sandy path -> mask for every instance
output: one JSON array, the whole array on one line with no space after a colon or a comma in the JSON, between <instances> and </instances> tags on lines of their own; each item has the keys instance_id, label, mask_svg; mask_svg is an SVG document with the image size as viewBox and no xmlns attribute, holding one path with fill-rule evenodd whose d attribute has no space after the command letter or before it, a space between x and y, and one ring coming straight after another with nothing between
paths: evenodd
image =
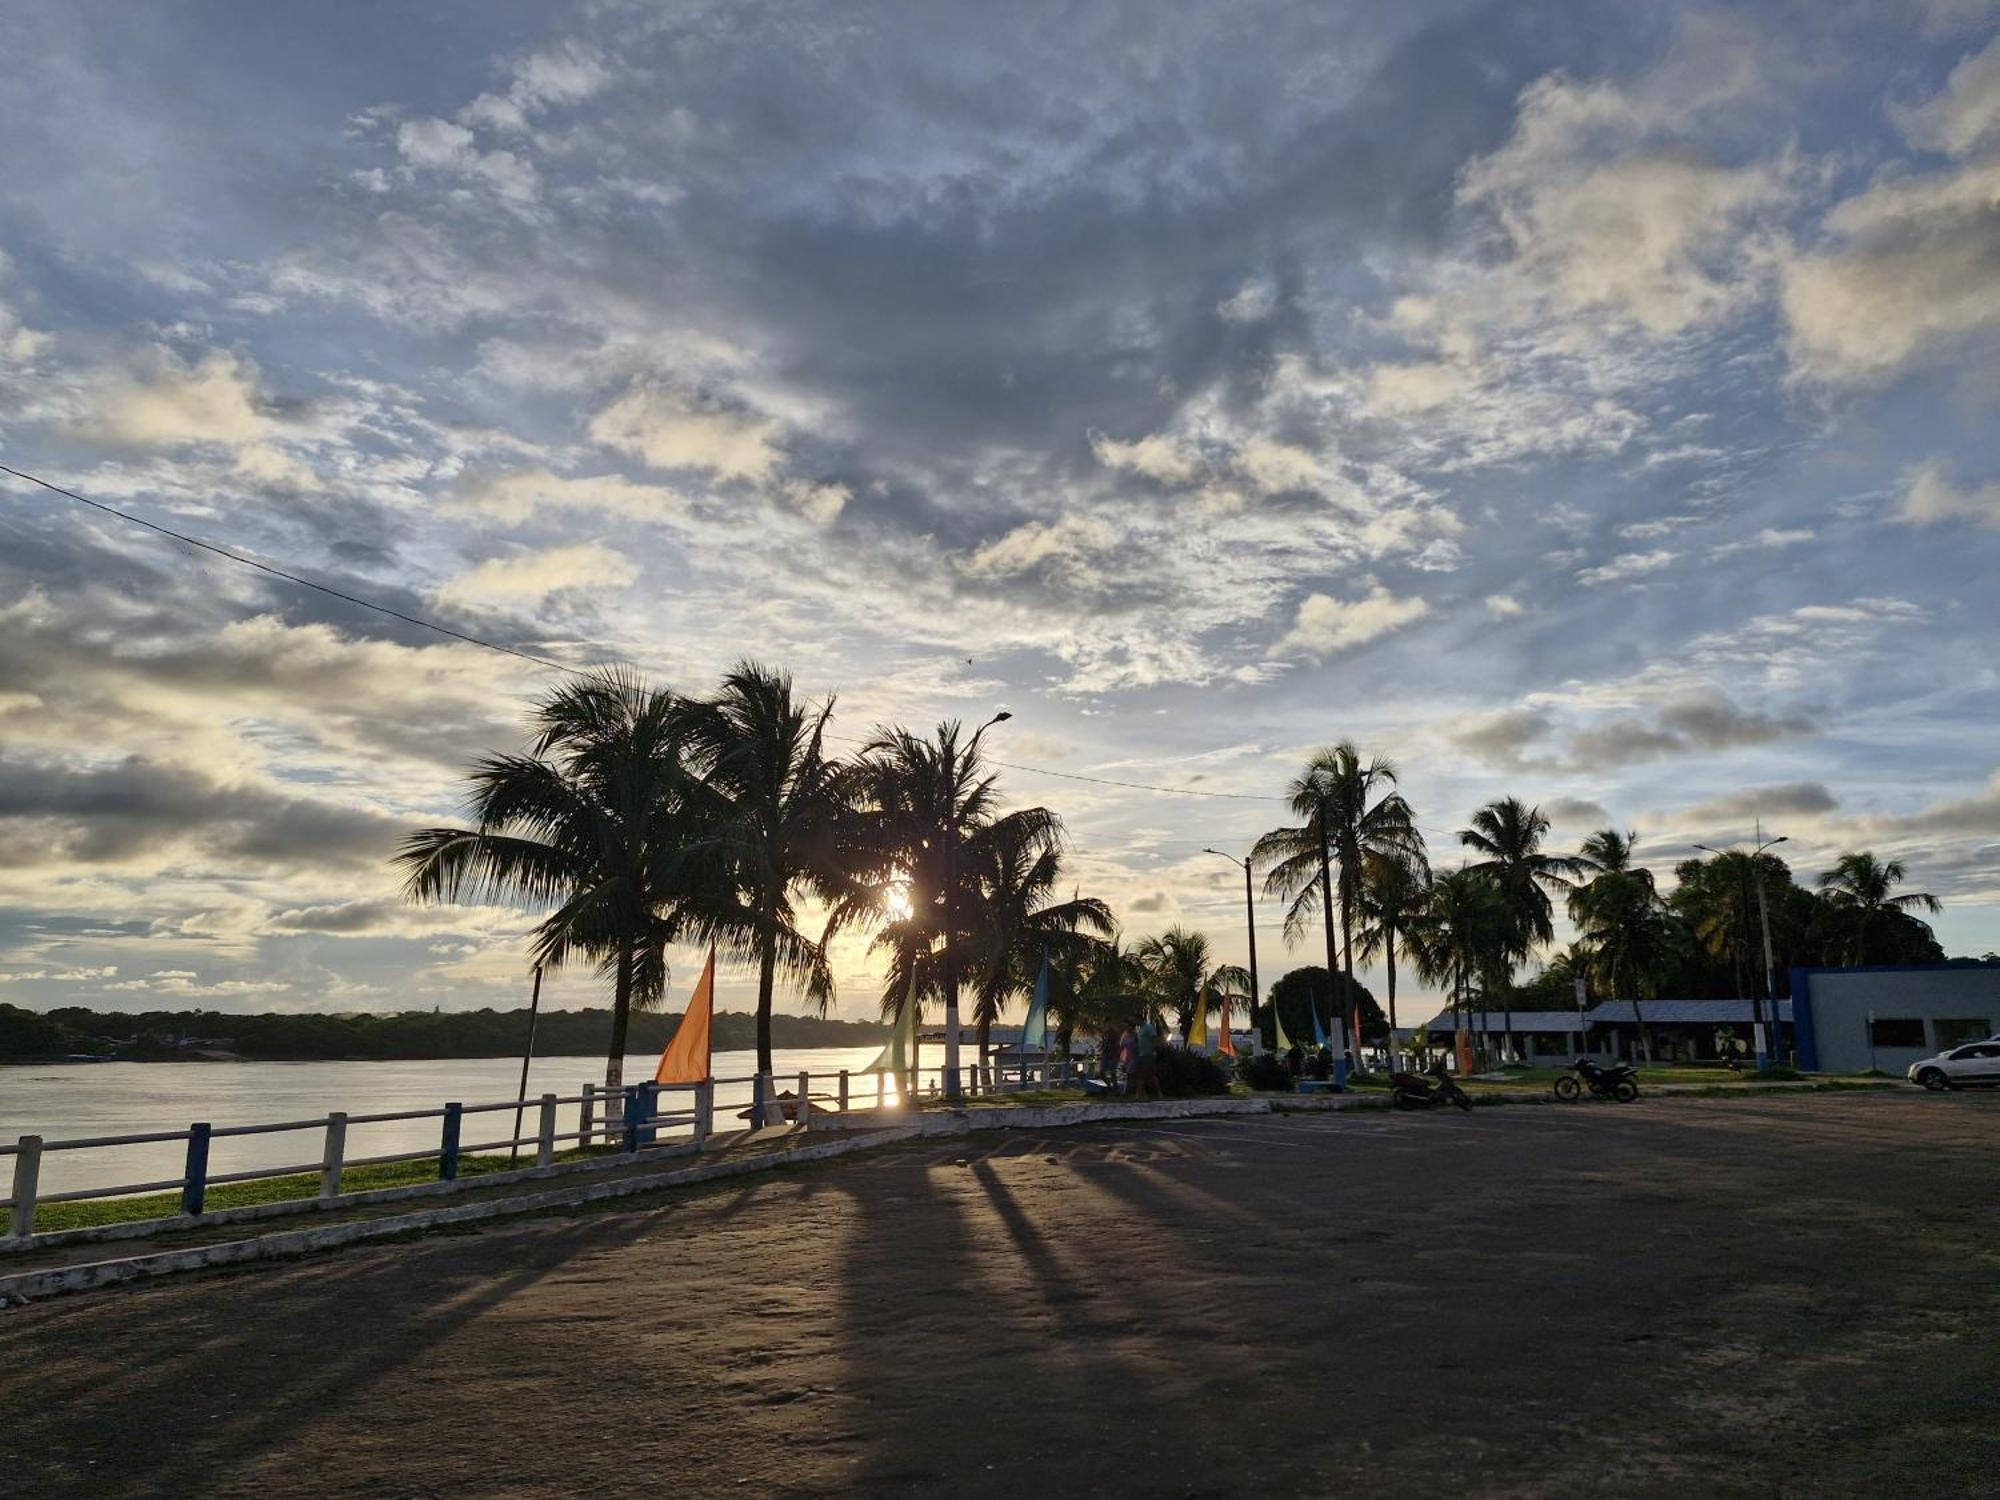
<instances>
[{"instance_id":1,"label":"sandy path","mask_svg":"<svg viewBox=\"0 0 2000 1500\"><path fill-rule=\"evenodd\" d=\"M1048 1494L1443 1494L2000 1495L2000 1094L1673 1102L1433 1116L1304 1117L1103 1127L922 1145L619 1209L341 1253L281 1268L186 1277L0 1314L0 1493L30 1495Z\"/></svg>"}]
</instances>

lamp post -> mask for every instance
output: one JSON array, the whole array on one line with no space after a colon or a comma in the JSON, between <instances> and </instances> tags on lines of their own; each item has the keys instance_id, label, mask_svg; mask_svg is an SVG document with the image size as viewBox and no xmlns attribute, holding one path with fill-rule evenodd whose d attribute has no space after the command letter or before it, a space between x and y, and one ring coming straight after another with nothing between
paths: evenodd
<instances>
[{"instance_id":1,"label":"lamp post","mask_svg":"<svg viewBox=\"0 0 2000 1500\"><path fill-rule=\"evenodd\" d=\"M1219 855L1242 869L1245 877L1246 912L1246 927L1248 939L1251 1016L1254 1023L1254 1009L1261 1000L1258 973L1254 913L1254 900L1251 861L1247 857L1241 859L1214 848L1205 848L1203 852Z\"/></svg>"},{"instance_id":2,"label":"lamp post","mask_svg":"<svg viewBox=\"0 0 2000 1500\"><path fill-rule=\"evenodd\" d=\"M958 881L958 826L957 787L960 762L955 751L948 765L946 823L944 834L946 874L944 908L944 971L946 1044L942 1087L946 1098L955 1102L963 1097L961 1088L957 958L954 939ZM1013 717L1010 711L1001 710L975 732L963 752L965 765L972 765L980 738L988 729Z\"/></svg>"},{"instance_id":3,"label":"lamp post","mask_svg":"<svg viewBox=\"0 0 2000 1500\"><path fill-rule=\"evenodd\" d=\"M1778 1021L1775 991L1775 963L1769 921L1767 895L1760 857L1768 849L1788 840L1788 836L1780 835L1768 840L1763 839L1759 819L1755 831L1755 845L1748 858L1754 874L1759 913L1764 964L1763 995L1770 999L1770 1040L1774 1045L1778 1038ZM1753 995L1753 1032L1759 1043L1756 1059L1758 1068L1768 1066L1769 1058L1764 1039L1764 1010L1760 1000ZM1720 856L1724 851L1695 843L1694 848Z\"/></svg>"}]
</instances>

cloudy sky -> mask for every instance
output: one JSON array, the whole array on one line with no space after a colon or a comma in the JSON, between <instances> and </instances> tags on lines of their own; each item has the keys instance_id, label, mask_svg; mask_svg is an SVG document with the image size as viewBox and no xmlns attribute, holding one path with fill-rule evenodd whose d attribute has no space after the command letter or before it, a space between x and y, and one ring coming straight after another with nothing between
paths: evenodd
<instances>
[{"instance_id":1,"label":"cloudy sky","mask_svg":"<svg viewBox=\"0 0 2000 1500\"><path fill-rule=\"evenodd\" d=\"M1441 863L1471 808L1505 792L1542 802L1565 845L1607 821L1636 828L1653 863L1764 827L1788 834L1808 876L1851 846L1903 856L1954 953L2000 948L2000 361L2000 8L1980 0L1792 0L1708 9L1632 3L824 4L0 4L0 461L458 629L566 660L626 659L691 690L747 652L839 696L841 728L1015 712L992 736L1010 792L1067 816L1080 883L1115 902L1132 936L1185 920L1241 957L1240 878L1203 845L1240 850L1283 815L1269 798L1313 746L1345 735L1395 760ZM404 910L385 861L404 830L452 812L456 774L479 752L512 746L545 673L235 568L10 480L0 484L0 998L36 1005L390 1008L520 1003L523 920L514 912ZM878 980L858 949L844 955L843 1012L870 1013ZM1232 794L1172 797L1045 775L1046 770ZM1263 969L1284 963L1267 905Z\"/></svg>"}]
</instances>

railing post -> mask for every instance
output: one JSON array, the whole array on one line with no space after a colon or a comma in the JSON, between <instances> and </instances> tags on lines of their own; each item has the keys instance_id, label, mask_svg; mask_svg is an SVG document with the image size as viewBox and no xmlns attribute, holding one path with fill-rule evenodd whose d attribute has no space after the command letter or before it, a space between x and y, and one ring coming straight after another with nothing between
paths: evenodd
<instances>
[{"instance_id":1,"label":"railing post","mask_svg":"<svg viewBox=\"0 0 2000 1500\"><path fill-rule=\"evenodd\" d=\"M332 1112L328 1115L325 1131L320 1188L320 1199L328 1201L339 1198L343 1172L345 1139L348 1117L345 1112Z\"/></svg>"},{"instance_id":2,"label":"railing post","mask_svg":"<svg viewBox=\"0 0 2000 1500\"><path fill-rule=\"evenodd\" d=\"M624 1099L623 1126L624 1132L623 1149L626 1154L636 1154L639 1142L641 1105L638 1085L627 1085L623 1091Z\"/></svg>"},{"instance_id":3,"label":"railing post","mask_svg":"<svg viewBox=\"0 0 2000 1500\"><path fill-rule=\"evenodd\" d=\"M846 1113L849 1107L850 1087L850 1077L848 1069L841 1069L838 1074L837 1097L839 1112Z\"/></svg>"},{"instance_id":4,"label":"railing post","mask_svg":"<svg viewBox=\"0 0 2000 1500\"><path fill-rule=\"evenodd\" d=\"M439 1161L439 1175L441 1181L456 1181L458 1174L462 1116L462 1103L451 1102L444 1105Z\"/></svg>"},{"instance_id":5,"label":"railing post","mask_svg":"<svg viewBox=\"0 0 2000 1500\"><path fill-rule=\"evenodd\" d=\"M10 1231L13 1236L25 1237L33 1233L38 1193L39 1170L44 1138L38 1135L26 1135L19 1138L13 1176L12 1205L10 1212Z\"/></svg>"},{"instance_id":6,"label":"railing post","mask_svg":"<svg viewBox=\"0 0 2000 1500\"><path fill-rule=\"evenodd\" d=\"M182 1193L182 1214L191 1216L199 1215L204 1208L211 1126L208 1122L192 1123L189 1127Z\"/></svg>"},{"instance_id":7,"label":"railing post","mask_svg":"<svg viewBox=\"0 0 2000 1500\"><path fill-rule=\"evenodd\" d=\"M696 1087L695 1100L694 1141L697 1149L704 1145L713 1128L714 1084L712 1079L702 1081Z\"/></svg>"},{"instance_id":8,"label":"railing post","mask_svg":"<svg viewBox=\"0 0 2000 1500\"><path fill-rule=\"evenodd\" d=\"M660 1084L650 1081L640 1085L642 1132L642 1143L649 1146L657 1142L657 1119L659 1112Z\"/></svg>"},{"instance_id":9,"label":"railing post","mask_svg":"<svg viewBox=\"0 0 2000 1500\"><path fill-rule=\"evenodd\" d=\"M753 1076L753 1097L750 1124L753 1130L763 1128L767 1122L768 1114L768 1099L770 1075L760 1071Z\"/></svg>"},{"instance_id":10,"label":"railing post","mask_svg":"<svg viewBox=\"0 0 2000 1500\"><path fill-rule=\"evenodd\" d=\"M810 1070L800 1070L798 1077L797 1104L795 1112L796 1122L802 1131L809 1130L811 1117L810 1084Z\"/></svg>"},{"instance_id":11,"label":"railing post","mask_svg":"<svg viewBox=\"0 0 2000 1500\"><path fill-rule=\"evenodd\" d=\"M587 1081L582 1087L582 1096L580 1108L580 1136L579 1145L587 1149L592 1145L594 1129L594 1085Z\"/></svg>"},{"instance_id":12,"label":"railing post","mask_svg":"<svg viewBox=\"0 0 2000 1500\"><path fill-rule=\"evenodd\" d=\"M555 1146L554 1141L557 1122L557 1094L546 1093L541 1096L536 1159L537 1166L545 1167L552 1164Z\"/></svg>"}]
</instances>

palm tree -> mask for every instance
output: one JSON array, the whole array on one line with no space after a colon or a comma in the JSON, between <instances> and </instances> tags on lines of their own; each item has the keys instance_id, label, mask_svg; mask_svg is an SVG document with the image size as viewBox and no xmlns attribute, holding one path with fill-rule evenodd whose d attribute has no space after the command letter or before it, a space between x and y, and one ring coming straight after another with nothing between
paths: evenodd
<instances>
[{"instance_id":1,"label":"palm tree","mask_svg":"<svg viewBox=\"0 0 2000 1500\"><path fill-rule=\"evenodd\" d=\"M1060 837L1061 820L1046 808L1033 807L995 816L995 777L985 773L978 751L979 732L961 745L962 725L949 720L929 740L902 727L878 728L852 770L855 828L851 836L856 880L833 914L832 928L850 921L881 922L888 913L885 901L890 890L906 892L908 914L888 922L876 943L893 953L887 1002L899 1002L912 967L918 968L922 995L943 1001L948 1039L957 1037L961 958L977 938L983 896L977 877L985 850L1010 846L1029 848L1051 845Z\"/></svg>"},{"instance_id":2,"label":"palm tree","mask_svg":"<svg viewBox=\"0 0 2000 1500\"><path fill-rule=\"evenodd\" d=\"M1463 1024L1460 1015L1475 982L1488 993L1509 961L1509 923L1503 895L1497 881L1485 872L1467 868L1437 876L1430 886L1428 901L1408 930L1406 944L1419 977L1426 983L1447 986L1456 1030Z\"/></svg>"},{"instance_id":3,"label":"palm tree","mask_svg":"<svg viewBox=\"0 0 2000 1500\"><path fill-rule=\"evenodd\" d=\"M969 841L965 856L975 888L968 945L980 1068L983 1076L989 1061L990 1033L1002 1006L1011 996L1033 987L1044 955L1051 959L1052 980L1096 938L1108 938L1116 928L1109 906L1100 900L1073 895L1067 902L1048 899L1061 877L1061 849L1058 831L1005 821L977 831Z\"/></svg>"},{"instance_id":4,"label":"palm tree","mask_svg":"<svg viewBox=\"0 0 2000 1500\"><path fill-rule=\"evenodd\" d=\"M487 758L470 774L470 828L432 827L410 835L395 860L405 871L405 898L421 903L504 901L531 908L554 907L535 929L532 958L546 969L557 969L573 958L591 959L613 982L613 1021L606 1066L606 1087L620 1088L630 1011L655 1006L667 990L666 947L682 935L700 873L688 853L702 843L700 788L690 763L693 716L683 701L622 670L592 673L549 694L534 712L535 736L528 754Z\"/></svg>"},{"instance_id":5,"label":"palm tree","mask_svg":"<svg viewBox=\"0 0 2000 1500\"><path fill-rule=\"evenodd\" d=\"M1485 857L1467 868L1490 875L1499 887L1507 916L1509 978L1513 966L1526 960L1538 945L1553 940L1552 891L1567 891L1586 867L1577 858L1544 853L1541 845L1551 826L1538 807L1528 807L1510 796L1480 808L1459 835L1462 845ZM1504 1047L1511 1056L1514 1050L1509 1003L1504 1020Z\"/></svg>"},{"instance_id":6,"label":"palm tree","mask_svg":"<svg viewBox=\"0 0 2000 1500\"><path fill-rule=\"evenodd\" d=\"M1385 961L1391 1068L1398 1066L1395 1039L1397 1024L1397 941L1419 921L1430 899L1430 877L1427 863L1419 856L1401 852L1372 853L1365 859L1361 911L1363 919L1359 947L1364 963L1380 957Z\"/></svg>"},{"instance_id":7,"label":"palm tree","mask_svg":"<svg viewBox=\"0 0 2000 1500\"><path fill-rule=\"evenodd\" d=\"M801 930L794 897L803 894L831 907L852 892L856 863L842 836L846 830L844 772L825 752L825 731L834 707L832 698L817 707L795 699L791 675L742 661L724 677L719 695L697 715L696 739L703 752L716 849L726 874L727 904L709 915L705 924L758 964L757 1027L758 1071L772 1070L771 1021L776 976L780 968L824 1010L833 995L833 980L824 938L816 941Z\"/></svg>"},{"instance_id":8,"label":"palm tree","mask_svg":"<svg viewBox=\"0 0 2000 1500\"><path fill-rule=\"evenodd\" d=\"M1257 842L1252 858L1269 865L1265 891L1290 901L1284 928L1287 943L1296 942L1310 925L1316 899L1325 936L1328 973L1345 975L1341 1004L1343 1051L1351 1054L1354 920L1361 904L1364 859L1372 853L1422 856L1422 842L1405 799L1391 790L1398 777L1393 763L1379 756L1364 765L1351 740L1317 752L1287 790L1287 801L1302 824L1270 831ZM1338 902L1342 943L1338 955L1334 939L1334 906Z\"/></svg>"},{"instance_id":9,"label":"palm tree","mask_svg":"<svg viewBox=\"0 0 2000 1500\"><path fill-rule=\"evenodd\" d=\"M1910 913L1919 909L1934 914L1943 910L1940 900L1929 893L1909 892L1898 895L1891 893L1907 876L1901 860L1879 861L1871 851L1842 853L1834 868L1821 874L1817 883L1824 899L1846 926L1844 960L1852 965L1869 961L1871 929L1887 925L1913 924L1928 939L1932 929Z\"/></svg>"},{"instance_id":10,"label":"palm tree","mask_svg":"<svg viewBox=\"0 0 2000 1500\"><path fill-rule=\"evenodd\" d=\"M1185 1035L1192 1022L1195 1006L1210 980L1214 965L1207 935L1178 925L1161 934L1140 940L1133 954L1146 980L1150 1006L1156 1014L1173 1007Z\"/></svg>"},{"instance_id":11,"label":"palm tree","mask_svg":"<svg viewBox=\"0 0 2000 1500\"><path fill-rule=\"evenodd\" d=\"M1592 833L1583 841L1576 861L1591 878L1569 890L1568 909L1590 958L1585 967L1585 981L1599 984L1601 993L1620 999L1628 986L1644 1060L1651 1062L1653 1051L1640 1004L1642 993L1650 993L1665 961L1668 940L1652 871L1633 862L1637 832L1607 828Z\"/></svg>"}]
</instances>

